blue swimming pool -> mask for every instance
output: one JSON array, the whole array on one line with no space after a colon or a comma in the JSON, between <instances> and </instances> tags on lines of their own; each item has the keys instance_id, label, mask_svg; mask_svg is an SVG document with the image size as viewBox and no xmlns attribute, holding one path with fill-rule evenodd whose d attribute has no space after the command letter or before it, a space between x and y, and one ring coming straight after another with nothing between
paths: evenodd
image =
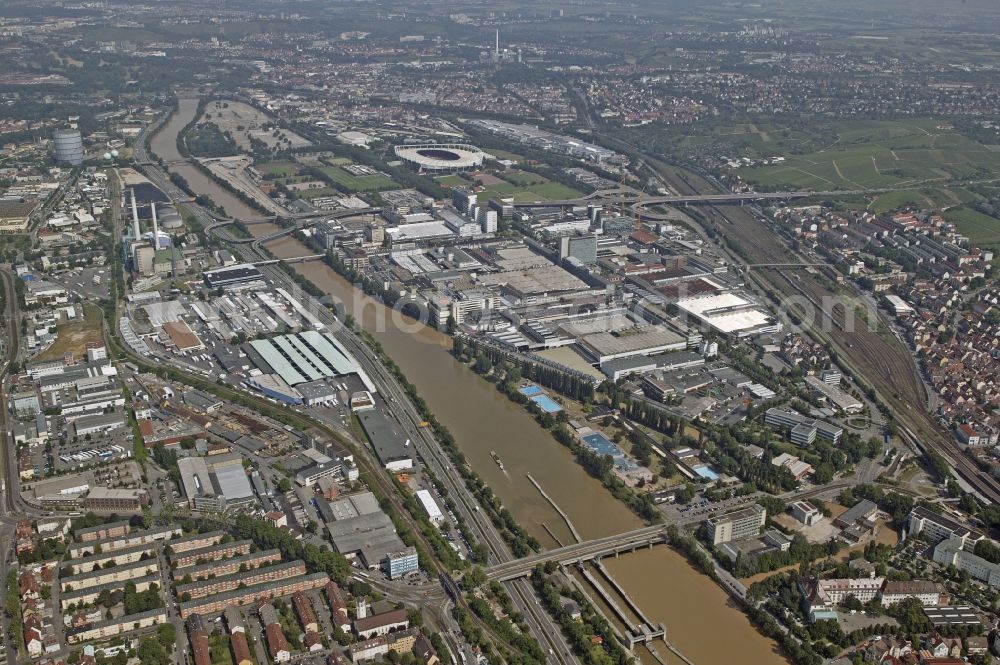
<instances>
[{"instance_id":1,"label":"blue swimming pool","mask_svg":"<svg viewBox=\"0 0 1000 665\"><path fill-rule=\"evenodd\" d=\"M629 459L621 449L599 431L582 437L582 441L596 454L601 456L610 455L613 459L614 466L619 470L623 472L627 472L634 469L638 466Z\"/></svg>"},{"instance_id":2,"label":"blue swimming pool","mask_svg":"<svg viewBox=\"0 0 1000 665\"><path fill-rule=\"evenodd\" d=\"M544 411L550 414L557 413L562 410L562 407L546 394L533 396L529 399L534 402Z\"/></svg>"},{"instance_id":3,"label":"blue swimming pool","mask_svg":"<svg viewBox=\"0 0 1000 665\"><path fill-rule=\"evenodd\" d=\"M612 455L621 454L621 451L609 439L599 432L596 432L585 436L581 438L594 452L600 455Z\"/></svg>"},{"instance_id":4,"label":"blue swimming pool","mask_svg":"<svg viewBox=\"0 0 1000 665\"><path fill-rule=\"evenodd\" d=\"M697 466L699 467L694 467L694 471L700 476L709 480L714 481L718 480L719 478L718 474L713 470L706 466Z\"/></svg>"},{"instance_id":5,"label":"blue swimming pool","mask_svg":"<svg viewBox=\"0 0 1000 665\"><path fill-rule=\"evenodd\" d=\"M542 388L536 385L529 385L519 390L520 393L528 397L531 397L543 393Z\"/></svg>"}]
</instances>

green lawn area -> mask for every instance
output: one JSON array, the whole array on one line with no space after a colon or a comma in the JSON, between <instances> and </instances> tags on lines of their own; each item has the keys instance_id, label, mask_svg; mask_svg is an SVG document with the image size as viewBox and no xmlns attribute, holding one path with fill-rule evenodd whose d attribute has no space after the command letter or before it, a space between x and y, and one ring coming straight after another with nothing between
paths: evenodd
<instances>
[{"instance_id":1,"label":"green lawn area","mask_svg":"<svg viewBox=\"0 0 1000 665\"><path fill-rule=\"evenodd\" d=\"M504 174L505 179L512 181L501 184L491 185L479 194L479 201L487 201L493 198L499 198L513 197L516 201L525 202L540 200L559 200L577 198L583 195L580 191L557 182L551 181L539 175L521 172L516 172L512 174ZM527 184L518 184L516 181Z\"/></svg>"},{"instance_id":2,"label":"green lawn area","mask_svg":"<svg viewBox=\"0 0 1000 665\"><path fill-rule=\"evenodd\" d=\"M209 647L210 657L212 665L233 665L232 654L228 636L220 634L221 635L209 635Z\"/></svg>"},{"instance_id":3,"label":"green lawn area","mask_svg":"<svg viewBox=\"0 0 1000 665\"><path fill-rule=\"evenodd\" d=\"M277 178L275 182L279 184L286 185L293 184L315 180L312 176L292 176L288 177Z\"/></svg>"},{"instance_id":4,"label":"green lawn area","mask_svg":"<svg viewBox=\"0 0 1000 665\"><path fill-rule=\"evenodd\" d=\"M969 238L972 244L982 247L1000 247L1000 219L984 214L970 208L960 207L945 211L942 215L945 219L956 224L958 231Z\"/></svg>"},{"instance_id":5,"label":"green lawn area","mask_svg":"<svg viewBox=\"0 0 1000 665\"><path fill-rule=\"evenodd\" d=\"M388 177L383 175L355 176L338 166L330 166L319 169L330 179L354 192L366 192L387 190L400 187L395 181Z\"/></svg>"},{"instance_id":6,"label":"green lawn area","mask_svg":"<svg viewBox=\"0 0 1000 665\"><path fill-rule=\"evenodd\" d=\"M521 186L527 186L549 182L547 178L537 174L523 171L513 170L503 173L503 179L513 184Z\"/></svg>"},{"instance_id":7,"label":"green lawn area","mask_svg":"<svg viewBox=\"0 0 1000 665\"><path fill-rule=\"evenodd\" d=\"M838 142L826 149L801 155L787 154L784 162L766 166L741 168L736 171L742 178L763 188L778 189L811 189L819 191L897 187L926 182L932 186L936 182L1000 174L1000 153L993 152L942 124L930 119L899 121L861 121L851 124L843 123L838 126Z\"/></svg>"},{"instance_id":8,"label":"green lawn area","mask_svg":"<svg viewBox=\"0 0 1000 665\"><path fill-rule=\"evenodd\" d=\"M101 310L95 305L85 305L83 318L57 326L57 338L51 346L36 357L37 361L62 359L65 353L70 352L74 353L77 358L86 357L86 345L91 342L98 342L103 340L102 324L103 318Z\"/></svg>"},{"instance_id":9,"label":"green lawn area","mask_svg":"<svg viewBox=\"0 0 1000 665\"><path fill-rule=\"evenodd\" d=\"M571 187L555 182L549 182L539 185L535 185L531 186L531 191L537 194L542 198L546 200L553 200L575 198L583 196L582 192Z\"/></svg>"},{"instance_id":10,"label":"green lawn area","mask_svg":"<svg viewBox=\"0 0 1000 665\"><path fill-rule=\"evenodd\" d=\"M277 176L284 177L296 174L299 170L298 165L292 162L284 160L266 162L257 166L260 172L267 176Z\"/></svg>"},{"instance_id":11,"label":"green lawn area","mask_svg":"<svg viewBox=\"0 0 1000 665\"><path fill-rule=\"evenodd\" d=\"M523 160L523 156L508 151L497 149L485 149L486 152L493 155L499 159L515 161L519 161Z\"/></svg>"},{"instance_id":12,"label":"green lawn area","mask_svg":"<svg viewBox=\"0 0 1000 665\"><path fill-rule=\"evenodd\" d=\"M330 196L335 196L339 194L338 191L330 187L322 187L318 188L304 190L296 193L296 197L309 200L315 198Z\"/></svg>"},{"instance_id":13,"label":"green lawn area","mask_svg":"<svg viewBox=\"0 0 1000 665\"><path fill-rule=\"evenodd\" d=\"M897 209L909 205L913 205L924 208L933 206L933 202L928 197L918 190L901 190L877 195L873 201L869 209L873 212L878 213L882 213Z\"/></svg>"},{"instance_id":14,"label":"green lawn area","mask_svg":"<svg viewBox=\"0 0 1000 665\"><path fill-rule=\"evenodd\" d=\"M341 166L348 165L353 163L351 159L344 157L330 157L323 160L328 164L334 166Z\"/></svg>"},{"instance_id":15,"label":"green lawn area","mask_svg":"<svg viewBox=\"0 0 1000 665\"><path fill-rule=\"evenodd\" d=\"M441 186L454 187L463 187L468 186L472 183L458 175L446 175L435 178Z\"/></svg>"}]
</instances>

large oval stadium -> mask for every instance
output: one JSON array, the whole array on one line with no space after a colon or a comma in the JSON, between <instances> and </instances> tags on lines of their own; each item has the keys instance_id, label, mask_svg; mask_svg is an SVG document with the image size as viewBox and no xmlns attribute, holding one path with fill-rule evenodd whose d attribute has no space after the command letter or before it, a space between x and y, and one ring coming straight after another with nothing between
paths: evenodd
<instances>
[{"instance_id":1,"label":"large oval stadium","mask_svg":"<svg viewBox=\"0 0 1000 665\"><path fill-rule=\"evenodd\" d=\"M425 171L458 171L478 168L483 164L484 154L478 147L467 144L410 144L398 146L394 149L396 156L402 161Z\"/></svg>"}]
</instances>

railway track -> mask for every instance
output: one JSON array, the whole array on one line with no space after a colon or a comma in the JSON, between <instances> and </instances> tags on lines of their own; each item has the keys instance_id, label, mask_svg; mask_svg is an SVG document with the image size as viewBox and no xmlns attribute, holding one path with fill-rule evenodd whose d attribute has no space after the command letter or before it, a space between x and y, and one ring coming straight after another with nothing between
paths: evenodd
<instances>
[{"instance_id":1,"label":"railway track","mask_svg":"<svg viewBox=\"0 0 1000 665\"><path fill-rule=\"evenodd\" d=\"M1000 502L1000 481L980 469L939 425L927 409L928 394L910 350L895 338L878 332L889 324L877 313L879 323L873 331L866 322L853 315L855 326L847 325L849 301L836 305L829 298L835 294L812 276L777 268L765 276L755 273L761 284L787 296L798 294L808 299L818 316L828 324L809 330L815 337L832 345L843 362L870 383L884 403L891 408L905 440L911 447L924 453L934 451L942 455L950 465L986 503ZM749 263L787 263L795 254L776 231L740 207L708 205L700 209L704 217L724 237L735 240L746 256L739 257ZM684 175L651 160L653 166L681 195L696 194L703 188L692 184ZM705 180L706 187L715 188ZM823 302L832 303L824 308Z\"/></svg>"}]
</instances>

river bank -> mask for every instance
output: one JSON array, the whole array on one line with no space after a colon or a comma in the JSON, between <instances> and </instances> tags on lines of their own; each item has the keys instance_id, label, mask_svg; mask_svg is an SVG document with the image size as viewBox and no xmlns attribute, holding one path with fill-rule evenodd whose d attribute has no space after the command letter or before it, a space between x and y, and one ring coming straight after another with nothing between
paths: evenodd
<instances>
[{"instance_id":1,"label":"river bank","mask_svg":"<svg viewBox=\"0 0 1000 665\"><path fill-rule=\"evenodd\" d=\"M529 473L566 515L585 540L608 536L639 527L643 522L574 461L573 453L540 427L531 415L451 356L452 338L388 309L350 284L320 261L295 264L294 269L339 304L376 340L418 390L431 410L453 435L464 456L529 534L547 547L574 539L564 519L527 479ZM774 642L760 634L736 604L711 579L694 568L682 554L668 547L658 547L606 561L609 571L649 617L666 625L668 639L699 665L739 661L763 665L787 663ZM168 162L176 153L176 133L191 120L179 112L151 142L153 152ZM226 192L199 173L190 179L182 173L195 193L208 195L234 215L224 199ZM282 259L312 254L311 250L294 238L286 237L268 244L269 250ZM268 224L249 227L257 237L273 232L277 227ZM505 462L502 470L491 457L493 450Z\"/></svg>"}]
</instances>

